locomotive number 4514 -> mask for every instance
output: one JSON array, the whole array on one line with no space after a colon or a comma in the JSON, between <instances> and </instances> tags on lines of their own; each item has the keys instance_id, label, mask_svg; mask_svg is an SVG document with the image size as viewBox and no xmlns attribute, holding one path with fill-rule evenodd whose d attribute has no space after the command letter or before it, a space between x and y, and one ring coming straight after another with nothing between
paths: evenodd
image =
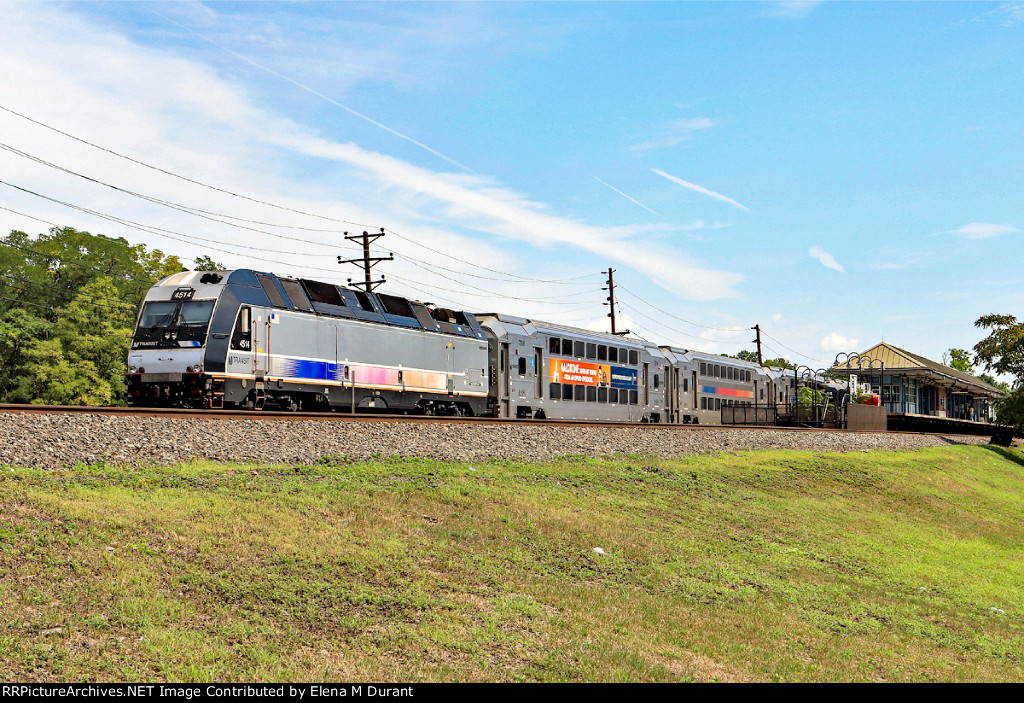
<instances>
[{"instance_id":1,"label":"locomotive number 4514","mask_svg":"<svg viewBox=\"0 0 1024 703\"><path fill-rule=\"evenodd\" d=\"M190 288L178 288L172 293L171 298L173 300L188 300L193 298L196 289Z\"/></svg>"}]
</instances>

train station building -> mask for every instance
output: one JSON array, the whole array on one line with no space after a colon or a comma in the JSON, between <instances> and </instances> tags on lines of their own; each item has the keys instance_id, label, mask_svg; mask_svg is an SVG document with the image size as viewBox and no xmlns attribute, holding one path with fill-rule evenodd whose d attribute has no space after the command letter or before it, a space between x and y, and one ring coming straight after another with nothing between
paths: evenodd
<instances>
[{"instance_id":1,"label":"train station building","mask_svg":"<svg viewBox=\"0 0 1024 703\"><path fill-rule=\"evenodd\" d=\"M833 366L831 370L834 375L846 378L856 374L859 385L870 384L872 393L880 395L882 405L891 413L926 416L978 422L994 421L993 401L1006 396L1001 390L974 376L883 342L863 352L849 355L848 359Z\"/></svg>"}]
</instances>

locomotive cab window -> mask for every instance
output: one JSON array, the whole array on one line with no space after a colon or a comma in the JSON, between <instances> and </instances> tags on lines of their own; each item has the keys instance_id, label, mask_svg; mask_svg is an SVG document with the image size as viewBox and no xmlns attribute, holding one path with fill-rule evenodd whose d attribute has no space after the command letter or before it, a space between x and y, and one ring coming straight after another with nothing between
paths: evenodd
<instances>
[{"instance_id":1,"label":"locomotive cab window","mask_svg":"<svg viewBox=\"0 0 1024 703\"><path fill-rule=\"evenodd\" d=\"M211 300L201 300L182 303L181 309L178 315L178 324L185 326L202 326L208 324L212 313L215 301Z\"/></svg>"},{"instance_id":2,"label":"locomotive cab window","mask_svg":"<svg viewBox=\"0 0 1024 703\"><path fill-rule=\"evenodd\" d=\"M140 327L164 327L169 326L173 323L177 307L177 303L172 301L147 302L143 309L139 324Z\"/></svg>"},{"instance_id":3,"label":"locomotive cab window","mask_svg":"<svg viewBox=\"0 0 1024 703\"><path fill-rule=\"evenodd\" d=\"M240 309L236 320L231 342L231 349L247 351L252 349L251 338L251 308L245 306Z\"/></svg>"}]
</instances>

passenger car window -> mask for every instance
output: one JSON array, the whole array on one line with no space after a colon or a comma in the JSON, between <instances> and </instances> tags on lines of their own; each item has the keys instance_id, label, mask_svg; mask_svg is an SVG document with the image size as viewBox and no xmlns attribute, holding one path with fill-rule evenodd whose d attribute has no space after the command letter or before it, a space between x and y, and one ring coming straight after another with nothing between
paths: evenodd
<instances>
[{"instance_id":1,"label":"passenger car window","mask_svg":"<svg viewBox=\"0 0 1024 703\"><path fill-rule=\"evenodd\" d=\"M561 348L561 342L560 338L554 337L549 338L549 353L554 354L560 354Z\"/></svg>"}]
</instances>

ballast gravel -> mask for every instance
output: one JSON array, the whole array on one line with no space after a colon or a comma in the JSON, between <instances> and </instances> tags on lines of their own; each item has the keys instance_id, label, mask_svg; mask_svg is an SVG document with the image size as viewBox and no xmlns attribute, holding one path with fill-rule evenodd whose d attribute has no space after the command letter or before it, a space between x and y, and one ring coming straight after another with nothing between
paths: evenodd
<instances>
[{"instance_id":1,"label":"ballast gravel","mask_svg":"<svg viewBox=\"0 0 1024 703\"><path fill-rule=\"evenodd\" d=\"M195 459L258 463L313 464L324 458L359 459L384 456L419 457L455 461L481 461L489 458L539 460L568 455L600 455L629 454L668 457L707 452L768 449L829 451L907 450L954 444L987 444L989 437L898 434L852 434L823 431L785 431L769 429L749 429L650 427L590 427L468 423L377 421L359 422L308 420L230 420L116 416L97 414L4 414L0 415L0 465L52 468L99 462L125 466L173 465Z\"/></svg>"}]
</instances>

